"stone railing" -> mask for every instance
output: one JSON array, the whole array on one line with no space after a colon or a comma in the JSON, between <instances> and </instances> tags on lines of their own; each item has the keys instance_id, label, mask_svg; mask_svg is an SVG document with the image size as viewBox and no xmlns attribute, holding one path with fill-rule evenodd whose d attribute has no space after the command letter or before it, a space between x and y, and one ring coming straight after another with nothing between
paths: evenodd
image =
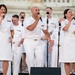
<instances>
[{"instance_id":1,"label":"stone railing","mask_svg":"<svg viewBox=\"0 0 75 75\"><path fill-rule=\"evenodd\" d=\"M43 3L44 6L56 7L69 6L75 6L75 0L0 0L0 3L5 3L7 5L11 5L15 6L13 5L20 6L27 6L36 5L37 2L38 4L41 3Z\"/></svg>"},{"instance_id":2,"label":"stone railing","mask_svg":"<svg viewBox=\"0 0 75 75\"><path fill-rule=\"evenodd\" d=\"M43 1L45 6L57 7L68 6L75 6L75 1L71 0L45 0Z\"/></svg>"}]
</instances>

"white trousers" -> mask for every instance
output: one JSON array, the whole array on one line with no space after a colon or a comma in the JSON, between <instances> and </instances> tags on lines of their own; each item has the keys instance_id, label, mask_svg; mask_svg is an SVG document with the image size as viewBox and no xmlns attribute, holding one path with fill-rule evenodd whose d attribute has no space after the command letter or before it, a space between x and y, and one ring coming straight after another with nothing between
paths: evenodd
<instances>
[{"instance_id":1,"label":"white trousers","mask_svg":"<svg viewBox=\"0 0 75 75\"><path fill-rule=\"evenodd\" d=\"M48 48L49 48L49 43L47 47L47 42L43 42L42 46L43 45L44 48L44 66L47 67L47 64L49 68L51 64L51 54L49 53L49 49ZM48 51L48 54L47 51ZM47 48L48 47L48 48ZM48 49L48 50L47 50Z\"/></svg>"},{"instance_id":2,"label":"white trousers","mask_svg":"<svg viewBox=\"0 0 75 75\"><path fill-rule=\"evenodd\" d=\"M18 75L19 71L20 62L22 54L22 44L19 48L17 45L17 43L16 43L12 45L13 53L13 75Z\"/></svg>"},{"instance_id":3,"label":"white trousers","mask_svg":"<svg viewBox=\"0 0 75 75\"><path fill-rule=\"evenodd\" d=\"M58 59L58 46L53 46L52 52L51 63L51 67L57 67Z\"/></svg>"},{"instance_id":4,"label":"white trousers","mask_svg":"<svg viewBox=\"0 0 75 75\"><path fill-rule=\"evenodd\" d=\"M42 44L42 41L40 40L34 41L36 40L30 39L25 38L24 45L26 52L26 61L28 66L28 70L30 74L30 68L33 67L44 67L44 48Z\"/></svg>"},{"instance_id":5,"label":"white trousers","mask_svg":"<svg viewBox=\"0 0 75 75\"><path fill-rule=\"evenodd\" d=\"M43 42L42 44L44 48L44 66L47 67L47 43Z\"/></svg>"}]
</instances>

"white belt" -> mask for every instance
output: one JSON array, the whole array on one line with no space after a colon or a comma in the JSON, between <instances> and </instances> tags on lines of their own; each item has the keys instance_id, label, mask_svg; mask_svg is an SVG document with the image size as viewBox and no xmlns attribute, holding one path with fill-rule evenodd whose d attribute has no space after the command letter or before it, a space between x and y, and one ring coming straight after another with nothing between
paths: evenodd
<instances>
[{"instance_id":1,"label":"white belt","mask_svg":"<svg viewBox=\"0 0 75 75\"><path fill-rule=\"evenodd\" d=\"M29 39L34 41L38 41L42 39L36 39L32 38L34 39L30 38L26 38L24 39Z\"/></svg>"},{"instance_id":2,"label":"white belt","mask_svg":"<svg viewBox=\"0 0 75 75\"><path fill-rule=\"evenodd\" d=\"M12 41L12 44L17 44L21 41Z\"/></svg>"}]
</instances>

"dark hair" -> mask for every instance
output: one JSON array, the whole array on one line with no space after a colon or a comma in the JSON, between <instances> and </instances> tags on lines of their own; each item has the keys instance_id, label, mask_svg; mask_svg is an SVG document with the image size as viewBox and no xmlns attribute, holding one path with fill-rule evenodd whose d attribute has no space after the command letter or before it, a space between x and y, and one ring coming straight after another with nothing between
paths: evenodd
<instances>
[{"instance_id":1,"label":"dark hair","mask_svg":"<svg viewBox=\"0 0 75 75\"><path fill-rule=\"evenodd\" d=\"M25 12L20 12L20 16L22 14L25 14Z\"/></svg>"},{"instance_id":2,"label":"dark hair","mask_svg":"<svg viewBox=\"0 0 75 75\"><path fill-rule=\"evenodd\" d=\"M48 8L52 10L52 7L46 7L46 10Z\"/></svg>"},{"instance_id":3,"label":"dark hair","mask_svg":"<svg viewBox=\"0 0 75 75\"><path fill-rule=\"evenodd\" d=\"M12 16L12 18L16 18L19 19L19 16L15 14L15 15Z\"/></svg>"},{"instance_id":4,"label":"dark hair","mask_svg":"<svg viewBox=\"0 0 75 75\"><path fill-rule=\"evenodd\" d=\"M4 13L7 13L7 9L6 5L2 4L0 4L0 10L3 6L5 8L6 12Z\"/></svg>"},{"instance_id":5,"label":"dark hair","mask_svg":"<svg viewBox=\"0 0 75 75\"><path fill-rule=\"evenodd\" d=\"M72 10L71 9L67 9L65 10L64 11L64 16L65 20L66 18L65 14L67 14L68 10Z\"/></svg>"}]
</instances>

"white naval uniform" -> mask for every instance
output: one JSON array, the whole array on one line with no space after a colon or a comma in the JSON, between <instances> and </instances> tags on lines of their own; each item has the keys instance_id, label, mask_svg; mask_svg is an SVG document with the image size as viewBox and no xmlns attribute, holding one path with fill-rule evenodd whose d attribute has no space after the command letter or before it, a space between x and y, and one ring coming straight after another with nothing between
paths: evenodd
<instances>
[{"instance_id":1,"label":"white naval uniform","mask_svg":"<svg viewBox=\"0 0 75 75\"><path fill-rule=\"evenodd\" d=\"M60 34L60 38L59 43L60 47L59 48L59 55L60 57L60 52L61 48L60 48L62 44L64 36L64 33L61 26ZM60 63L61 71L61 75L66 75L65 68L64 67L64 63L62 62Z\"/></svg>"},{"instance_id":2,"label":"white naval uniform","mask_svg":"<svg viewBox=\"0 0 75 75\"><path fill-rule=\"evenodd\" d=\"M47 18L45 18L43 20L46 26L48 26L48 31L50 33L50 32L53 32L55 30L55 28L57 28L58 27L58 22L56 18L52 17L50 19L48 19L48 25L47 25ZM45 55L44 55L45 61L44 62L45 62L45 67L47 66L47 42L44 42L46 44L44 45L46 47L46 49L45 49ZM51 66L51 55L50 52L48 52L48 67L50 67ZM49 51L49 50L48 51Z\"/></svg>"},{"instance_id":3,"label":"white naval uniform","mask_svg":"<svg viewBox=\"0 0 75 75\"><path fill-rule=\"evenodd\" d=\"M24 42L22 45L22 53L25 53ZM19 21L19 23L23 28L24 26L22 26L22 22ZM24 25L24 21L23 24Z\"/></svg>"},{"instance_id":4,"label":"white naval uniform","mask_svg":"<svg viewBox=\"0 0 75 75\"><path fill-rule=\"evenodd\" d=\"M74 35L75 27L75 20L73 20L72 19L71 24L68 30L66 31L64 31L64 36L63 41L60 48L60 55L59 62L62 62L67 63L65 62L70 63L74 63L75 61L75 33ZM61 25L62 23L62 28L66 26L66 23L67 25L69 21L67 19L63 21L62 21Z\"/></svg>"},{"instance_id":5,"label":"white naval uniform","mask_svg":"<svg viewBox=\"0 0 75 75\"><path fill-rule=\"evenodd\" d=\"M2 60L12 61L12 56L11 43L9 41L9 37L11 37L11 33L10 30L13 30L13 26L10 20L9 20L5 17L3 21L2 19L2 23L0 25L0 42L1 40L0 45L0 60L4 61Z\"/></svg>"},{"instance_id":6,"label":"white naval uniform","mask_svg":"<svg viewBox=\"0 0 75 75\"><path fill-rule=\"evenodd\" d=\"M44 48L42 44L42 41L40 40L41 38L41 30L46 30L47 29L45 25L44 26L43 22L40 21L40 19L35 29L32 31L27 30L27 27L35 22L34 18L32 17L31 17L25 20L25 33L26 31L25 36L24 45L26 52L26 61L28 66L28 70L30 74L30 68L33 67L44 67Z\"/></svg>"},{"instance_id":7,"label":"white naval uniform","mask_svg":"<svg viewBox=\"0 0 75 75\"><path fill-rule=\"evenodd\" d=\"M13 56L13 75L18 75L20 63L21 58L22 54L22 43L20 47L18 47L18 45L22 38L24 38L24 28L20 25L16 26L14 26L14 37L12 42L12 46Z\"/></svg>"},{"instance_id":8,"label":"white naval uniform","mask_svg":"<svg viewBox=\"0 0 75 75\"><path fill-rule=\"evenodd\" d=\"M48 20L48 32L53 32L55 29L56 28L58 27L58 20L56 18L52 17L49 19ZM46 26L47 24L47 18L43 18L45 19L43 20L45 23Z\"/></svg>"},{"instance_id":9,"label":"white naval uniform","mask_svg":"<svg viewBox=\"0 0 75 75\"><path fill-rule=\"evenodd\" d=\"M47 67L47 55L46 57L47 53L46 55L47 51L47 40L42 40L42 44L44 48L44 67ZM41 37L42 39L45 35L42 30L41 32Z\"/></svg>"},{"instance_id":10,"label":"white naval uniform","mask_svg":"<svg viewBox=\"0 0 75 75\"><path fill-rule=\"evenodd\" d=\"M57 64L58 60L57 62L58 58L58 30L60 29L56 28L53 32L51 36L51 40L55 41L54 42L53 47L52 45L52 50L51 63L51 67L57 67Z\"/></svg>"}]
</instances>

